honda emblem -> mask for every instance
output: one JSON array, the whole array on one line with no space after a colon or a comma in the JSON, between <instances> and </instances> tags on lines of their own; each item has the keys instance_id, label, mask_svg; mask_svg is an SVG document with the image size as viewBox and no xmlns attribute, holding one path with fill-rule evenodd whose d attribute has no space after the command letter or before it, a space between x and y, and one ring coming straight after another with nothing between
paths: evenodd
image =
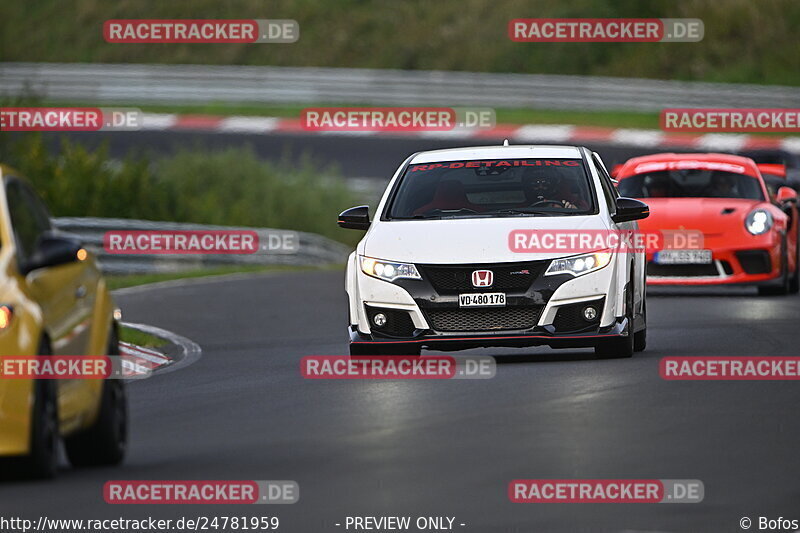
<instances>
[{"instance_id":1,"label":"honda emblem","mask_svg":"<svg viewBox=\"0 0 800 533\"><path fill-rule=\"evenodd\" d=\"M486 287L491 287L493 283L493 272L489 270L477 270L473 271L471 279L472 281L472 285L477 288Z\"/></svg>"}]
</instances>

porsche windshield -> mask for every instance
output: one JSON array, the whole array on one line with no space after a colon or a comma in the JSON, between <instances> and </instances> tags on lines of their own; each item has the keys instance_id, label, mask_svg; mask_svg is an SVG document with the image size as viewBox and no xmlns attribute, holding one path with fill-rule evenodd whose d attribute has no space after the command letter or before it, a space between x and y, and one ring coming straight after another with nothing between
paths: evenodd
<instances>
[{"instance_id":1,"label":"porsche windshield","mask_svg":"<svg viewBox=\"0 0 800 533\"><path fill-rule=\"evenodd\" d=\"M621 195L634 198L656 198L660 197L677 198L733 198L763 200L763 194L759 181L755 178L747 175L718 170L702 169L682 169L678 170L662 170L638 174L621 180L618 187Z\"/></svg>"},{"instance_id":2,"label":"porsche windshield","mask_svg":"<svg viewBox=\"0 0 800 533\"><path fill-rule=\"evenodd\" d=\"M410 165L402 177L388 213L388 219L409 219L520 216L560 216L588 214L594 210L594 202L585 168L582 159L514 159L508 160L451 161Z\"/></svg>"}]
</instances>

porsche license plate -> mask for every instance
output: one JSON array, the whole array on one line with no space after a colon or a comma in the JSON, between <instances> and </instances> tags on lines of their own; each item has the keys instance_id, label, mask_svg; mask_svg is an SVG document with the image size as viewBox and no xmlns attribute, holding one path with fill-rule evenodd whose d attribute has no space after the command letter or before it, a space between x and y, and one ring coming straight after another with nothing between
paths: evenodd
<instances>
[{"instance_id":1,"label":"porsche license plate","mask_svg":"<svg viewBox=\"0 0 800 533\"><path fill-rule=\"evenodd\" d=\"M658 264L708 264L712 263L712 250L663 250L656 253L654 261Z\"/></svg>"}]
</instances>

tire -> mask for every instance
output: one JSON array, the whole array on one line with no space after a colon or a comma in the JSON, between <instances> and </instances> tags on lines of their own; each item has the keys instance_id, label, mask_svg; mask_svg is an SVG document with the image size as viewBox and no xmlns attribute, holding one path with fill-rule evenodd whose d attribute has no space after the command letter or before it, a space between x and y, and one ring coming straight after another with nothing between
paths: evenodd
<instances>
[{"instance_id":1,"label":"tire","mask_svg":"<svg viewBox=\"0 0 800 533\"><path fill-rule=\"evenodd\" d=\"M782 257L781 261L782 265L781 269L782 273L780 285L770 285L758 287L758 294L764 296L776 296L789 294L791 291L791 282L788 265L788 253L785 239L782 248Z\"/></svg>"},{"instance_id":2,"label":"tire","mask_svg":"<svg viewBox=\"0 0 800 533\"><path fill-rule=\"evenodd\" d=\"M647 333L647 328L646 324L647 318L647 314L646 297L643 303L643 308L642 312L645 323L645 327L641 330L635 333L633 337L633 348L634 352L642 352L646 349L647 343L646 337Z\"/></svg>"},{"instance_id":3,"label":"tire","mask_svg":"<svg viewBox=\"0 0 800 533\"><path fill-rule=\"evenodd\" d=\"M597 359L631 358L634 352L634 339L635 335L633 332L634 324L633 319L634 315L633 306L633 290L631 286L626 295L627 302L626 306L628 314L627 318L630 326L630 330L628 335L600 341L595 347L595 355Z\"/></svg>"},{"instance_id":4,"label":"tire","mask_svg":"<svg viewBox=\"0 0 800 533\"><path fill-rule=\"evenodd\" d=\"M797 255L795 265L794 274L790 281L788 293L791 294L797 294L800 290L800 242L798 242L797 247Z\"/></svg>"},{"instance_id":5,"label":"tire","mask_svg":"<svg viewBox=\"0 0 800 533\"><path fill-rule=\"evenodd\" d=\"M631 358L634 352L634 335L627 335L627 336L615 338L603 341L599 344L595 346L595 356L599 359Z\"/></svg>"},{"instance_id":6,"label":"tire","mask_svg":"<svg viewBox=\"0 0 800 533\"><path fill-rule=\"evenodd\" d=\"M69 461L74 467L110 466L120 464L124 459L127 448L128 421L127 397L124 381L118 379L104 380L100 404L100 408L97 419L91 427L65 439L65 447ZM119 349L116 328L112 328L108 351L108 355L119 355Z\"/></svg>"},{"instance_id":7,"label":"tire","mask_svg":"<svg viewBox=\"0 0 800 533\"><path fill-rule=\"evenodd\" d=\"M393 355L398 356L419 356L421 353L421 348L419 344L413 343L398 342L389 344L370 344L350 343L350 356L377 356L384 355L389 356Z\"/></svg>"},{"instance_id":8,"label":"tire","mask_svg":"<svg viewBox=\"0 0 800 533\"><path fill-rule=\"evenodd\" d=\"M34 382L34 403L32 416L30 453L21 461L20 468L22 476L38 479L51 479L56 476L58 460L59 427L57 391L55 380L37 379ZM47 340L43 340L38 351L38 355L49 355L51 351Z\"/></svg>"}]
</instances>

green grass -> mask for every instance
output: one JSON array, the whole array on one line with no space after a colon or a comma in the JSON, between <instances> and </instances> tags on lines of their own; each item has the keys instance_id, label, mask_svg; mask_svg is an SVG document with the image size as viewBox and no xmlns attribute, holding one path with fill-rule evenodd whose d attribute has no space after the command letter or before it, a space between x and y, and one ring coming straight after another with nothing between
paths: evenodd
<instances>
[{"instance_id":1,"label":"green grass","mask_svg":"<svg viewBox=\"0 0 800 533\"><path fill-rule=\"evenodd\" d=\"M523 125L532 124L551 124L615 128L626 128L660 130L659 113L627 111L575 111L550 109L546 110L521 108L495 108L497 124ZM238 115L289 118L299 118L302 110L310 106L294 105L275 106L267 105L232 105L221 103L212 103L203 105L164 106L160 105L121 105L115 106L137 108L144 112L155 113L200 114L222 116L234 116ZM37 101L30 104L35 106L68 107L96 107L98 103L78 102ZM768 136L786 136L786 132L753 132L749 135ZM316 104L315 107L341 105L358 106L358 101L347 104Z\"/></svg>"},{"instance_id":2,"label":"green grass","mask_svg":"<svg viewBox=\"0 0 800 533\"><path fill-rule=\"evenodd\" d=\"M183 147L172 154L159 156L131 155L120 161L111 158L105 145L95 149L86 148L78 142L62 137L58 153L51 153L40 134L30 134L14 137L0 132L0 161L16 169L30 180L54 215L126 218L232 226L263 227L316 233L349 244L355 244L359 236L337 227L334 221L339 212L358 203L358 196L347 185L335 167L318 165L307 155L294 159L287 156L278 161L261 160L250 145L215 149L197 145Z\"/></svg>"},{"instance_id":3,"label":"green grass","mask_svg":"<svg viewBox=\"0 0 800 533\"><path fill-rule=\"evenodd\" d=\"M154 348L165 345L166 341L158 337L130 327L122 326L120 329L120 341L136 345L141 347Z\"/></svg>"},{"instance_id":4,"label":"green grass","mask_svg":"<svg viewBox=\"0 0 800 533\"><path fill-rule=\"evenodd\" d=\"M315 267L307 266L273 265L267 266L254 266L248 265L223 267L201 270L152 274L112 275L106 276L106 281L110 289L112 290L166 281L182 279L192 279L240 273L286 273L316 270L332 270L341 269L342 265L333 264Z\"/></svg>"},{"instance_id":5,"label":"green grass","mask_svg":"<svg viewBox=\"0 0 800 533\"><path fill-rule=\"evenodd\" d=\"M800 25L800 2L794 0L542 0L340 0L333 2L322 0L194 0L190 3L149 0L106 2L98 0L6 0L0 3L0 47L4 61L96 62L349 67L527 73L573 74L793 85L800 85L800 56L796 31ZM300 22L300 40L295 44L108 44L102 37L103 21L114 18L164 19L195 18L290 18ZM699 43L515 43L506 34L510 18L586 17L701 18L705 25L705 38Z\"/></svg>"},{"instance_id":6,"label":"green grass","mask_svg":"<svg viewBox=\"0 0 800 533\"><path fill-rule=\"evenodd\" d=\"M659 129L659 115L655 113L645 113L629 111L614 112L610 111L586 111L544 110L520 108L495 109L497 124L569 124L585 126ZM224 116L233 116L237 115L288 118L299 118L302 110L311 106L297 105L274 106L253 104L247 105L226 104L220 102L200 105L143 105L125 104L112 106L137 108L144 112L155 113L198 114ZM69 102L46 101L36 102L35 106L68 107L97 107L97 102ZM360 101L344 104L317 104L314 106L361 105Z\"/></svg>"}]
</instances>

